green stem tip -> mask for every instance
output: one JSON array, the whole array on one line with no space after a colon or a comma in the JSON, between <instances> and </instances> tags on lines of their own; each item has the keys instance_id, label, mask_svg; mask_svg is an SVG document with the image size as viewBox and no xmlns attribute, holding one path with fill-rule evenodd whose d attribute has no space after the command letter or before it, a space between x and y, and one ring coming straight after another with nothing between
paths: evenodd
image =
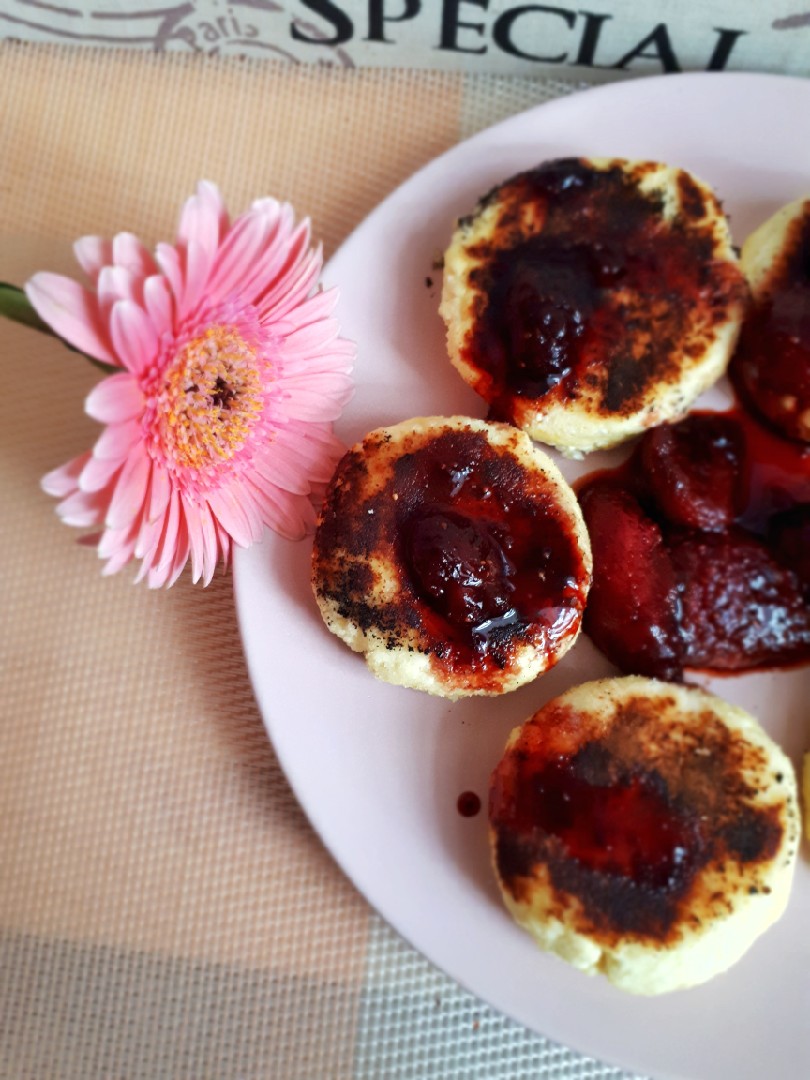
<instances>
[{"instance_id":1,"label":"green stem tip","mask_svg":"<svg viewBox=\"0 0 810 1080\"><path fill-rule=\"evenodd\" d=\"M0 281L0 316L56 338L62 342L69 350L83 357L106 374L114 373L118 369L82 352L71 345L53 331L51 327L40 318L28 299L23 289L5 282Z\"/></svg>"}]
</instances>

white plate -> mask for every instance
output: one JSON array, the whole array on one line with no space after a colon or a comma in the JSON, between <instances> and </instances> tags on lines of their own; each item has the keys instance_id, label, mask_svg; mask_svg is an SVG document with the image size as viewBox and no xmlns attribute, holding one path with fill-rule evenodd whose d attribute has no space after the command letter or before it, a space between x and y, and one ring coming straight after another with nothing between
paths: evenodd
<instances>
[{"instance_id":1,"label":"white plate","mask_svg":"<svg viewBox=\"0 0 810 1080\"><path fill-rule=\"evenodd\" d=\"M364 662L324 629L309 589L309 543L291 544L269 535L262 544L236 554L235 596L251 678L271 739L299 801L339 864L379 912L420 951L473 993L539 1033L608 1062L661 1078L736 1080L764 1075L795 1078L810 1076L810 867L804 851L788 912L729 973L700 988L648 1000L628 996L536 949L503 909L488 866L485 811L468 820L458 815L455 800L466 789L486 797L487 779L511 727L570 684L611 671L585 638L546 678L501 699L450 703L375 681ZM714 185L730 212L736 242L780 205L810 191L810 82L773 77L723 74L650 78L587 91L531 110L485 131L431 163L386 199L345 243L324 272L325 282L341 286L339 313L344 333L358 342L357 392L337 431L349 443L379 425L422 414L485 415L483 403L461 383L447 361L437 309L441 272L432 269L458 215L468 212L479 195L514 172L559 155L603 155L654 158L687 168ZM797 763L810 735L810 671L703 680L708 687L757 713ZM722 407L726 399L719 388L702 403ZM563 465L570 479L583 466Z\"/></svg>"}]
</instances>

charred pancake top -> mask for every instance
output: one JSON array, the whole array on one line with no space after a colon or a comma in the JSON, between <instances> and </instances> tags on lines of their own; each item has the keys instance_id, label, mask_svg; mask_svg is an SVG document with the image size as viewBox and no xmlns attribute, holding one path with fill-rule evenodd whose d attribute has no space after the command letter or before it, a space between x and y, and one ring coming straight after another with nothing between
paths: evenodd
<instances>
[{"instance_id":1,"label":"charred pancake top","mask_svg":"<svg viewBox=\"0 0 810 1080\"><path fill-rule=\"evenodd\" d=\"M421 418L372 432L343 458L329 488L318 525L313 554L313 587L327 626L357 651L363 651L372 670L383 679L450 697L504 692L533 678L552 665L577 638L590 579L590 548L576 499L552 462L522 433L506 425L456 417Z\"/></svg>"},{"instance_id":2,"label":"charred pancake top","mask_svg":"<svg viewBox=\"0 0 810 1080\"><path fill-rule=\"evenodd\" d=\"M524 428L531 436L574 456L622 441L647 427L682 414L701 392L723 373L737 335L747 294L720 204L710 188L683 170L652 163L605 159L560 159L519 174L484 196L471 216L461 219L445 256L441 313L447 326L449 356L465 380L490 403L492 416Z\"/></svg>"},{"instance_id":3,"label":"charred pancake top","mask_svg":"<svg viewBox=\"0 0 810 1080\"><path fill-rule=\"evenodd\" d=\"M557 939L585 962L578 965L604 971L628 989L649 993L697 983L729 966L783 910L798 846L799 823L795 778L789 761L749 714L699 690L632 677L586 684L549 703L513 734L491 780L490 817L494 865L504 896L517 918L549 948L549 926L558 927Z\"/></svg>"}]
</instances>

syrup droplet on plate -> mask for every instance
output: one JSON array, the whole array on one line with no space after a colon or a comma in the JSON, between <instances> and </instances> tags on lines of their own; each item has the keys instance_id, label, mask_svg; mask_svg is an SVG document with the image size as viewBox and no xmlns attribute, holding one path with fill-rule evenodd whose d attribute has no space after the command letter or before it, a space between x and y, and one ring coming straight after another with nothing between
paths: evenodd
<instances>
[{"instance_id":1,"label":"syrup droplet on plate","mask_svg":"<svg viewBox=\"0 0 810 1080\"><path fill-rule=\"evenodd\" d=\"M467 818L476 816L481 811L481 798L474 792L469 790L463 792L458 796L457 803L457 809L460 816Z\"/></svg>"}]
</instances>

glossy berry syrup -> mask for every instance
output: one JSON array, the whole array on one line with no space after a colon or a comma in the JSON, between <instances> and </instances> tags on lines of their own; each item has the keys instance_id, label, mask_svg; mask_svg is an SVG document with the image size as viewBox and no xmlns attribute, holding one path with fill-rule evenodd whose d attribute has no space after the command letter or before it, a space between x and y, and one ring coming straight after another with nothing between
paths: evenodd
<instances>
[{"instance_id":1,"label":"glossy berry syrup","mask_svg":"<svg viewBox=\"0 0 810 1080\"><path fill-rule=\"evenodd\" d=\"M506 667L518 643L532 642L553 654L568 635L578 632L588 581L573 523L558 504L554 490L540 472L530 472L510 454L497 453L478 432L445 433L397 462L393 484L394 535L400 538L401 560L418 606L418 615L435 652L445 665L472 665L484 671Z\"/></svg>"},{"instance_id":2,"label":"glossy berry syrup","mask_svg":"<svg viewBox=\"0 0 810 1080\"><path fill-rule=\"evenodd\" d=\"M489 816L495 839L495 861L501 883L521 902L539 867L544 867L556 895L577 897L589 932L641 934L665 939L677 920L680 902L711 852L710 837L704 835L701 824L701 810L673 793L662 773L629 760L613 738L586 740L579 749L565 747L564 731L577 729L577 718L551 704L528 722L494 771L490 787ZM664 771L676 775L671 762L664 761Z\"/></svg>"},{"instance_id":3,"label":"glossy berry syrup","mask_svg":"<svg viewBox=\"0 0 810 1080\"><path fill-rule=\"evenodd\" d=\"M657 889L674 888L682 880L697 852L693 825L669 803L652 774L627 775L608 785L590 782L576 757L551 761L523 778L517 817L559 839L567 855L589 869L621 876L638 884Z\"/></svg>"},{"instance_id":4,"label":"glossy berry syrup","mask_svg":"<svg viewBox=\"0 0 810 1080\"><path fill-rule=\"evenodd\" d=\"M583 627L601 650L625 672L679 679L685 666L726 672L810 661L810 570L807 541L810 537L810 447L781 437L741 409L721 414L696 412L677 425L654 429L644 435L626 465L585 479L579 495L594 547L594 583ZM647 535L655 536L655 544L643 542ZM621 501L622 514L613 506Z\"/></svg>"}]
</instances>

